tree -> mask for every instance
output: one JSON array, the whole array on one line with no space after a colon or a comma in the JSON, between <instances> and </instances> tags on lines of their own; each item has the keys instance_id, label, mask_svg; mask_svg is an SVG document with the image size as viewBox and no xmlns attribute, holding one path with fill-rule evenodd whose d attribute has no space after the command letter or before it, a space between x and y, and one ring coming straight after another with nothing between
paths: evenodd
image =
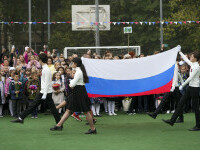
<instances>
[{"instance_id":1,"label":"tree","mask_svg":"<svg viewBox=\"0 0 200 150\"><path fill-rule=\"evenodd\" d=\"M183 50L187 52L191 52L191 51L199 49L200 45L200 39L199 41L200 33L200 25L195 22L195 23L188 24L190 23L184 24L177 24L179 25L174 24L172 25L166 26L164 31L165 39L166 42L173 46L180 45L181 45ZM170 10L171 14L170 17L166 18L166 20L171 21L171 20L175 21L199 21L199 17L200 11L199 6L200 8L200 1L192 0L170 0L169 5L170 3Z\"/></svg>"}]
</instances>

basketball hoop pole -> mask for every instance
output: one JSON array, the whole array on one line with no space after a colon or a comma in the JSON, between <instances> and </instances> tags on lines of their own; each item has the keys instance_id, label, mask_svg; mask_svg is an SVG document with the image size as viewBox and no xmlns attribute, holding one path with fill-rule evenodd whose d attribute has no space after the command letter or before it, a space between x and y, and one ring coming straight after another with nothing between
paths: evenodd
<instances>
[{"instance_id":1,"label":"basketball hoop pole","mask_svg":"<svg viewBox=\"0 0 200 150\"><path fill-rule=\"evenodd\" d=\"M96 6L95 10L96 18L96 24L97 22L96 27L96 47L99 47L100 45L99 31L99 0L95 0L95 4ZM99 56L100 54L100 49L96 49L96 52Z\"/></svg>"},{"instance_id":2,"label":"basketball hoop pole","mask_svg":"<svg viewBox=\"0 0 200 150\"><path fill-rule=\"evenodd\" d=\"M28 8L29 12L28 10L29 14L28 12L29 16L29 47L33 46L32 45L32 41L31 37L32 39L31 26L31 0L29 0L28 3Z\"/></svg>"},{"instance_id":3,"label":"basketball hoop pole","mask_svg":"<svg viewBox=\"0 0 200 150\"><path fill-rule=\"evenodd\" d=\"M129 51L129 32L128 34L128 53Z\"/></svg>"}]
</instances>

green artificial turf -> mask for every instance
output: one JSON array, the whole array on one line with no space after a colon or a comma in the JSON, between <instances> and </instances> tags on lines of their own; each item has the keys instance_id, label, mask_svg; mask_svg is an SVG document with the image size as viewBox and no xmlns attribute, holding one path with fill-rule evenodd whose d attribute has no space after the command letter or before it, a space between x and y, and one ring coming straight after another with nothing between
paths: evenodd
<instances>
[{"instance_id":1,"label":"green artificial turf","mask_svg":"<svg viewBox=\"0 0 200 150\"><path fill-rule=\"evenodd\" d=\"M133 150L131 149L138 150L196 150L200 149L200 131L196 132L189 131L186 129L193 127L195 123L194 118L194 114L185 114L185 123L181 124L176 124L172 127L162 122L161 119L168 119L172 114L161 114L155 120L144 114L138 114L129 116L123 113L118 113L118 116L109 116L103 113L103 117L99 118L96 124L98 134L94 135L87 135L83 134L89 129L89 126L85 125L86 122L84 117L82 122L78 122L71 117L65 122L63 131L50 131L49 128L55 125L52 115L46 115L40 114L38 119L31 119L30 116L26 118L24 124L15 124L10 122L13 118L6 116L4 118L0 118L0 150Z\"/></svg>"}]
</instances>

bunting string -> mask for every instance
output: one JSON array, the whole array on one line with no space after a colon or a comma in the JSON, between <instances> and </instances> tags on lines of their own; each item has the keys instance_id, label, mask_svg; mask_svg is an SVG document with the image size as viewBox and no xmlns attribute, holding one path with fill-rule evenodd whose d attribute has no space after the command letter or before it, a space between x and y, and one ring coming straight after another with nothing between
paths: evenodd
<instances>
[{"instance_id":1,"label":"bunting string","mask_svg":"<svg viewBox=\"0 0 200 150\"><path fill-rule=\"evenodd\" d=\"M98 25L108 24L115 25L154 25L162 23L164 25L169 25L176 24L174 25L182 24L180 25L189 24L199 24L200 22L200 21L165 21L159 22L161 21L151 22L143 21L139 21L133 22L135 21L129 22L113 22L115 21L111 22L73 22L69 21L59 22L18 22L10 21L12 22L1 21L0 24L70 24L75 25L75 24L79 25L83 24Z\"/></svg>"}]
</instances>

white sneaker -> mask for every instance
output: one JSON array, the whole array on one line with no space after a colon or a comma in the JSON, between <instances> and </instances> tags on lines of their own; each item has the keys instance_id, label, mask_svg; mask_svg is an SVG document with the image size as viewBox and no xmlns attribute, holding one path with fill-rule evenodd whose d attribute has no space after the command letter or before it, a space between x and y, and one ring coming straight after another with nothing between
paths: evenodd
<instances>
[{"instance_id":1,"label":"white sneaker","mask_svg":"<svg viewBox=\"0 0 200 150\"><path fill-rule=\"evenodd\" d=\"M110 113L109 112L109 116L112 116L114 114Z\"/></svg>"},{"instance_id":2,"label":"white sneaker","mask_svg":"<svg viewBox=\"0 0 200 150\"><path fill-rule=\"evenodd\" d=\"M171 113L170 112L169 109L166 113L167 114Z\"/></svg>"},{"instance_id":3,"label":"white sneaker","mask_svg":"<svg viewBox=\"0 0 200 150\"><path fill-rule=\"evenodd\" d=\"M2 116L4 115L0 115L0 118L4 117Z\"/></svg>"},{"instance_id":4,"label":"white sneaker","mask_svg":"<svg viewBox=\"0 0 200 150\"><path fill-rule=\"evenodd\" d=\"M170 112L173 113L176 111L174 110L172 111Z\"/></svg>"},{"instance_id":5,"label":"white sneaker","mask_svg":"<svg viewBox=\"0 0 200 150\"><path fill-rule=\"evenodd\" d=\"M117 114L113 112L114 113L112 113L115 117Z\"/></svg>"},{"instance_id":6,"label":"white sneaker","mask_svg":"<svg viewBox=\"0 0 200 150\"><path fill-rule=\"evenodd\" d=\"M34 119L34 116L30 117L33 119Z\"/></svg>"},{"instance_id":7,"label":"white sneaker","mask_svg":"<svg viewBox=\"0 0 200 150\"><path fill-rule=\"evenodd\" d=\"M33 118L37 119L39 117L36 116Z\"/></svg>"}]
</instances>

